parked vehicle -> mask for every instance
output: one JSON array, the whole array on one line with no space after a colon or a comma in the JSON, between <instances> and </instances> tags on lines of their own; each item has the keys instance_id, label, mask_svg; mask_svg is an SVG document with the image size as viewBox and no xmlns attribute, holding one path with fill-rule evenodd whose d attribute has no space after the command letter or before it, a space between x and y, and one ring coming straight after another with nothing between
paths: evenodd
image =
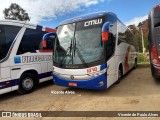
<instances>
[{"instance_id":1,"label":"parked vehicle","mask_svg":"<svg viewBox=\"0 0 160 120\"><path fill-rule=\"evenodd\" d=\"M46 38L45 42L46 40L50 46L48 46L45 48L42 47L42 39L45 34L49 32L53 32L57 31L55 29L47 28L42 27L42 26L30 24L25 22L16 21L8 20L3 20L5 21L0 21L0 94L1 94L17 90L19 93L24 94L32 92L39 82L40 83L52 79L51 72L52 74L52 56L53 44L54 38L51 40L47 38Z\"/></svg>"},{"instance_id":2,"label":"parked vehicle","mask_svg":"<svg viewBox=\"0 0 160 120\"><path fill-rule=\"evenodd\" d=\"M149 46L150 60L151 68L152 76L155 78L160 78L160 5L158 5L154 7L150 12L148 18L149 33L148 38Z\"/></svg>"},{"instance_id":3,"label":"parked vehicle","mask_svg":"<svg viewBox=\"0 0 160 120\"><path fill-rule=\"evenodd\" d=\"M53 57L53 75L54 81L56 85L71 87L77 88L98 89L103 90L109 87L113 84L117 82L118 83L122 76L130 70L137 65L137 58L138 46L133 34L118 18L114 13L108 12L98 12L72 18L61 23L58 27L57 32L57 36L55 40L55 43Z\"/></svg>"}]
</instances>

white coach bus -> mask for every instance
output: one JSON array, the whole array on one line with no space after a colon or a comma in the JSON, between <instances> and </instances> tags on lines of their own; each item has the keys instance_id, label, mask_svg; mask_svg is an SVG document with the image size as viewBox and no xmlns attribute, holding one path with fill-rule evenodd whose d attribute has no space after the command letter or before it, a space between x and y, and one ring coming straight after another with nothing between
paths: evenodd
<instances>
[{"instance_id":1,"label":"white coach bus","mask_svg":"<svg viewBox=\"0 0 160 120\"><path fill-rule=\"evenodd\" d=\"M52 52L53 42L54 38L51 36L44 36L47 38L43 38L43 36L49 32L53 32L57 31L55 29L47 28L42 27L42 26L30 24L25 22L16 21L8 20L1 20L0 23L0 94L1 94L16 90L21 94L24 94L29 93L33 91L37 84L52 79L51 75L52 67ZM43 40L41 39L45 39L45 45L47 42L47 47L43 48L42 46Z\"/></svg>"},{"instance_id":2,"label":"white coach bus","mask_svg":"<svg viewBox=\"0 0 160 120\"><path fill-rule=\"evenodd\" d=\"M132 32L122 23L114 13L108 12L99 12L97 13L93 13L86 15L76 17L65 21L60 24L57 29L57 36L55 40L53 63L53 77L56 85L71 87L78 88L97 89L102 90L106 89L116 82L119 82L120 78L130 70L137 65L137 54L138 50L137 43Z\"/></svg>"}]
</instances>

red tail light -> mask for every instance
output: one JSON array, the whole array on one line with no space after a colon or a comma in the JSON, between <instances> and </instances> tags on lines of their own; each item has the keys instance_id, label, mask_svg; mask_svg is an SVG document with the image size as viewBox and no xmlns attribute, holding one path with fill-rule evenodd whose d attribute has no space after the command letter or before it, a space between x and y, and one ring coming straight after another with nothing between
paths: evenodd
<instances>
[{"instance_id":1,"label":"red tail light","mask_svg":"<svg viewBox=\"0 0 160 120\"><path fill-rule=\"evenodd\" d=\"M156 46L152 46L152 54L151 52L152 58L152 63L156 66L160 66L159 55L158 57L157 48Z\"/></svg>"},{"instance_id":2,"label":"red tail light","mask_svg":"<svg viewBox=\"0 0 160 120\"><path fill-rule=\"evenodd\" d=\"M108 41L109 37L109 36L108 32L102 32L102 41L104 42Z\"/></svg>"}]
</instances>

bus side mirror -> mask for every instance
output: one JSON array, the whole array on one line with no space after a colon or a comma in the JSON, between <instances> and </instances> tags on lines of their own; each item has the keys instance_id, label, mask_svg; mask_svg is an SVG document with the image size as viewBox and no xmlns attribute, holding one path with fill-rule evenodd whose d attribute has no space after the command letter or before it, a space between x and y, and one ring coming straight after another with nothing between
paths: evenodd
<instances>
[{"instance_id":1,"label":"bus side mirror","mask_svg":"<svg viewBox=\"0 0 160 120\"><path fill-rule=\"evenodd\" d=\"M42 46L43 48L47 48L47 41L46 40L42 40Z\"/></svg>"},{"instance_id":2,"label":"bus side mirror","mask_svg":"<svg viewBox=\"0 0 160 120\"><path fill-rule=\"evenodd\" d=\"M104 42L108 41L109 37L109 36L108 32L102 32L102 41Z\"/></svg>"},{"instance_id":3,"label":"bus side mirror","mask_svg":"<svg viewBox=\"0 0 160 120\"><path fill-rule=\"evenodd\" d=\"M104 24L102 28L102 42L104 42L108 41L109 37L109 30L110 24L111 23L108 22L104 23Z\"/></svg>"},{"instance_id":4,"label":"bus side mirror","mask_svg":"<svg viewBox=\"0 0 160 120\"><path fill-rule=\"evenodd\" d=\"M48 33L43 36L42 45L43 48L47 48L47 38L51 36L52 36L56 37L56 33L51 33L53 32L49 33Z\"/></svg>"}]
</instances>

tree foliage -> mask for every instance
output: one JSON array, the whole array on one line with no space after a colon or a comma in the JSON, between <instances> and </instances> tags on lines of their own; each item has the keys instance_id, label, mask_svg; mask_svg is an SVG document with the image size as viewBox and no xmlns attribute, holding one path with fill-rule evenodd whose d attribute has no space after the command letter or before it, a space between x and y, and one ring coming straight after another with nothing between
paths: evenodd
<instances>
[{"instance_id":1,"label":"tree foliage","mask_svg":"<svg viewBox=\"0 0 160 120\"><path fill-rule=\"evenodd\" d=\"M26 14L26 12L22 7L15 3L13 3L8 7L10 8L5 8L3 12L4 16L5 19L14 20L25 21L30 20L30 18L28 14L27 12Z\"/></svg>"},{"instance_id":2,"label":"tree foliage","mask_svg":"<svg viewBox=\"0 0 160 120\"><path fill-rule=\"evenodd\" d=\"M141 23L140 22L138 26L132 25L128 26L132 31L135 36L135 38L138 42L139 52L142 52L143 51L142 46L142 36L141 29L143 24ZM143 33L144 42L144 46L146 49L147 52L148 50L148 35L147 35ZM144 30L143 31L144 33Z\"/></svg>"}]
</instances>

